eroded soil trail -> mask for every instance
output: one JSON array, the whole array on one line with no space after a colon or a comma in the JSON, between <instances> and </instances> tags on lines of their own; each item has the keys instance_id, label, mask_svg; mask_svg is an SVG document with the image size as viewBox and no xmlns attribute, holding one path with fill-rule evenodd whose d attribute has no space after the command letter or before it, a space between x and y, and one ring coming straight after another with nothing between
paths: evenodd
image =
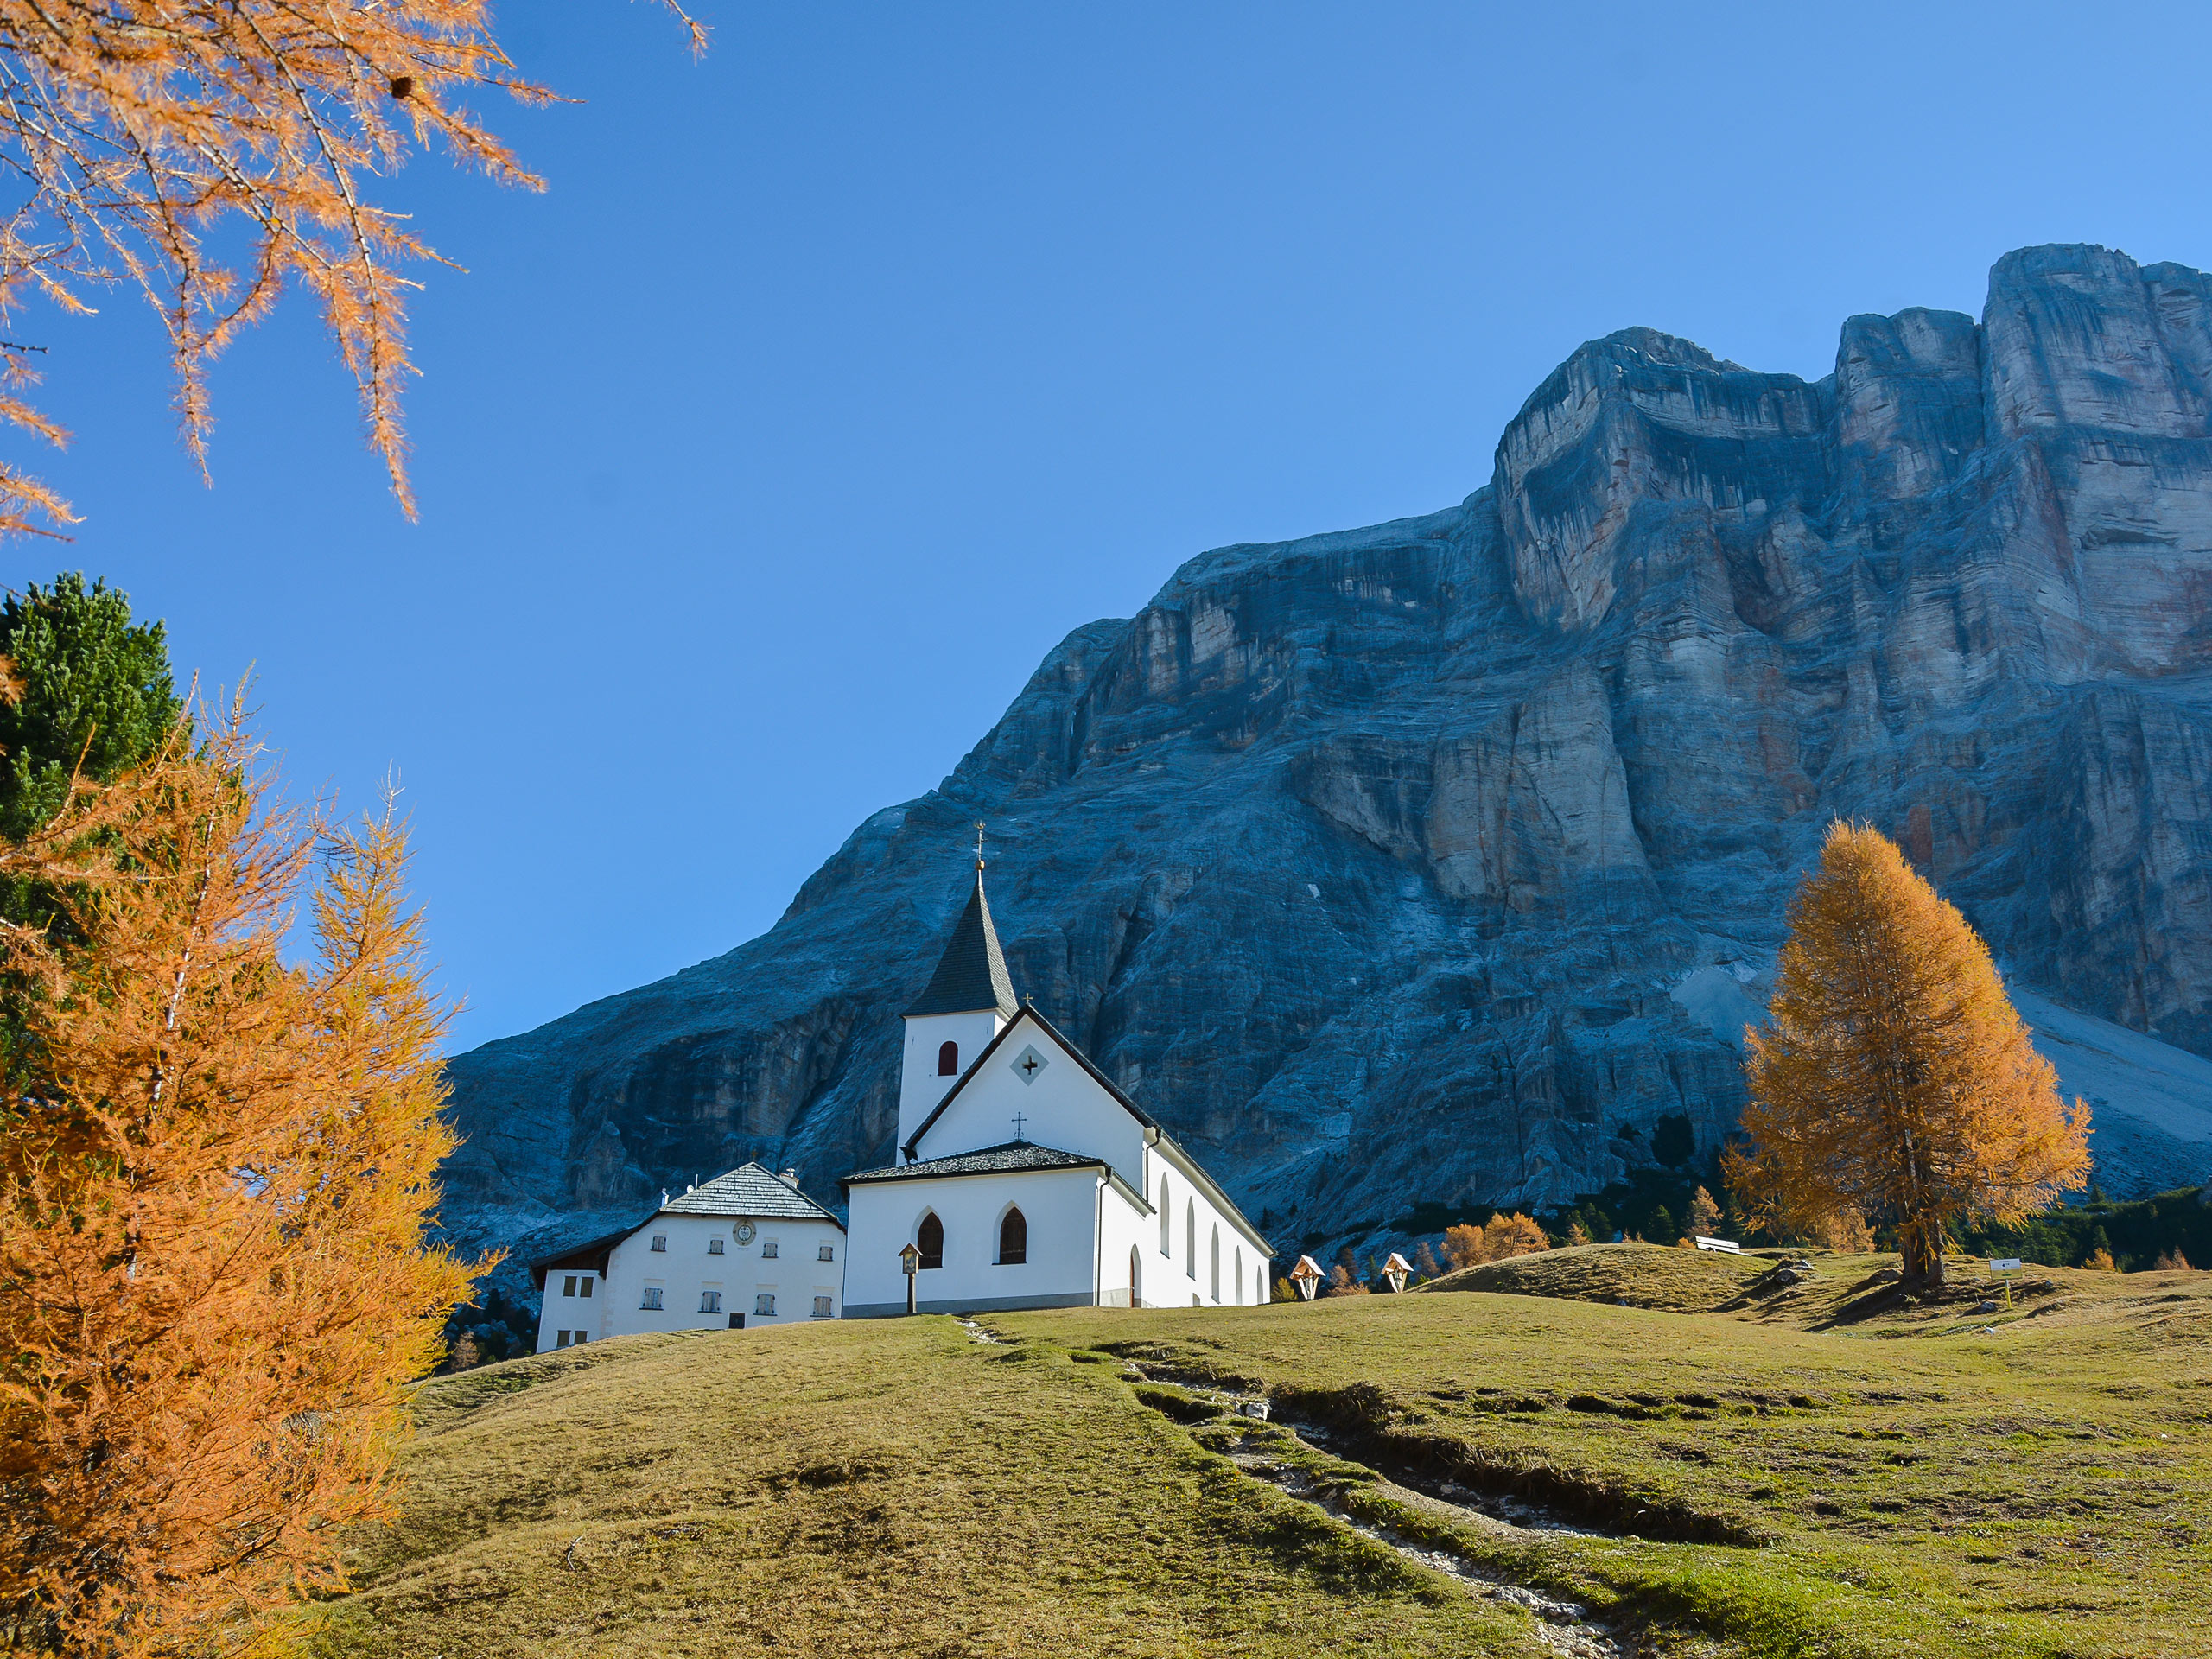
<instances>
[{"instance_id":1,"label":"eroded soil trail","mask_svg":"<svg viewBox=\"0 0 2212 1659\"><path fill-rule=\"evenodd\" d=\"M1448 1485L1442 1493L1422 1491L1395 1483L1329 1447L1330 1432L1315 1425L1271 1418L1270 1404L1263 1395L1241 1396L1160 1374L1125 1359L1123 1375L1132 1381L1182 1388L1195 1398L1252 1423L1223 1449L1242 1471L1326 1513L1340 1523L1411 1561L1448 1576L1472 1595L1522 1608L1534 1619L1539 1641L1565 1659L1632 1659L1634 1649L1580 1604L1531 1588L1457 1552L1410 1536L1351 1512L1334 1490L1285 1452L1287 1443L1360 1468L1373 1478L1371 1491L1406 1508L1506 1539L1578 1530L1527 1506L1491 1497L1476 1508L1473 1494ZM1502 1506L1522 1512L1510 1518L1494 1511Z\"/></svg>"}]
</instances>

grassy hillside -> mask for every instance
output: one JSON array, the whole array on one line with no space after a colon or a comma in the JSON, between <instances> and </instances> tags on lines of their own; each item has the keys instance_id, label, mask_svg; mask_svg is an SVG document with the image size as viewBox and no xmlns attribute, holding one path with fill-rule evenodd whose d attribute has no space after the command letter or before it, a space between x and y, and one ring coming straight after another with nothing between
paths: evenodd
<instances>
[{"instance_id":1,"label":"grassy hillside","mask_svg":"<svg viewBox=\"0 0 2212 1659\"><path fill-rule=\"evenodd\" d=\"M361 1541L359 1592L339 1604L319 1649L330 1656L849 1655L1534 1654L1525 1620L1473 1602L1288 1498L1254 1486L1135 1397L1110 1366L1077 1363L1054 1344L983 1347L947 1318L617 1340L480 1369L423 1388L421 1433L405 1458L411 1489L402 1523Z\"/></svg>"},{"instance_id":2,"label":"grassy hillside","mask_svg":"<svg viewBox=\"0 0 2212 1659\"><path fill-rule=\"evenodd\" d=\"M406 1517L359 1542L359 1592L335 1606L330 1654L1535 1654L1563 1651L1519 1605L1475 1593L1438 1566L1579 1601L1625 1633L1624 1650L1680 1656L2212 1656L2212 1580L2202 1570L2212 1477L2212 1274L2032 1274L2011 1313L1974 1313L1973 1300L1908 1306L1869 1258L1813 1257L1811 1270L1625 1245L1550 1253L1440 1280L1433 1293L1221 1312L1077 1310L994 1317L996 1346L942 1318L620 1341L492 1367L425 1386ZM1585 1531L1527 1530L1470 1512L1507 1497ZM1268 1396L1276 1424L1222 1414L1214 1389ZM1427 1551L1426 1566L1345 1522Z\"/></svg>"}]
</instances>

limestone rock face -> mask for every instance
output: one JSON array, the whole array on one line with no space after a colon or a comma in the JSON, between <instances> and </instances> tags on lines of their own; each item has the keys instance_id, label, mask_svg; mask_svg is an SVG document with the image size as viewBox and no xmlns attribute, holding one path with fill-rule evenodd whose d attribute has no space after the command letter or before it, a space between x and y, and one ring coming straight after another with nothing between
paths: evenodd
<instances>
[{"instance_id":1,"label":"limestone rock face","mask_svg":"<svg viewBox=\"0 0 2212 1659\"><path fill-rule=\"evenodd\" d=\"M773 930L723 957L454 1061L454 1111L467 1143L446 1175L454 1230L532 1248L633 1210L662 1186L758 1158L833 1200L838 1174L893 1156L899 1013L923 985L967 890L969 824L990 823L990 892L1017 986L1203 1159L1278 1242L1392 1218L1420 1200L1541 1204L1593 1191L1649 1159L1660 1118L1688 1117L1701 1158L1744 1103L1735 1037L1783 935L1784 904L1831 818L1847 814L1882 826L1968 915L2037 1006L2116 1023L2144 1052L2180 1051L2152 1115L2131 1118L2121 1060L2095 1071L2107 1189L2212 1172L2212 1091L2195 1101L2212 1029L2212 295L2203 274L2087 246L2014 252L1993 269L1985 321L1925 309L1847 321L1830 378L1758 374L1648 328L1586 344L1539 387L1499 441L1491 482L1449 511L1290 543L1224 548L1190 561L1137 617L1077 628L938 791L871 817L804 886Z\"/></svg>"}]
</instances>

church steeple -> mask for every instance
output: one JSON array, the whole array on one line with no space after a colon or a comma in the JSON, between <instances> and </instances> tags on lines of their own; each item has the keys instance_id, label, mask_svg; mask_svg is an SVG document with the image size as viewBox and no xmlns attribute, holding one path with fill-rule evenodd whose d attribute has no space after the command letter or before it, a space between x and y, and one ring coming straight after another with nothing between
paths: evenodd
<instances>
[{"instance_id":1,"label":"church steeple","mask_svg":"<svg viewBox=\"0 0 2212 1659\"><path fill-rule=\"evenodd\" d=\"M1019 1009L985 893L983 880L984 861L978 854L973 887L939 963L918 1001L906 1011L906 1017L993 1011L1010 1019Z\"/></svg>"},{"instance_id":2,"label":"church steeple","mask_svg":"<svg viewBox=\"0 0 2212 1659\"><path fill-rule=\"evenodd\" d=\"M980 825L973 887L937 968L918 1000L906 1013L899 1100L899 1144L902 1145L1019 1008L984 890Z\"/></svg>"}]
</instances>

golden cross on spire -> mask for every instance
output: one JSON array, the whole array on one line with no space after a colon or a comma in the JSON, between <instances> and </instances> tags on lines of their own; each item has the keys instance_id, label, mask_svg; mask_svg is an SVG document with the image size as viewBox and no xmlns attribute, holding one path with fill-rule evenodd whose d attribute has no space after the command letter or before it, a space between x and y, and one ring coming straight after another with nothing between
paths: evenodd
<instances>
[{"instance_id":1,"label":"golden cross on spire","mask_svg":"<svg viewBox=\"0 0 2212 1659\"><path fill-rule=\"evenodd\" d=\"M979 871L984 868L983 848L985 824L983 821L976 820L974 825L976 832L976 867Z\"/></svg>"}]
</instances>

